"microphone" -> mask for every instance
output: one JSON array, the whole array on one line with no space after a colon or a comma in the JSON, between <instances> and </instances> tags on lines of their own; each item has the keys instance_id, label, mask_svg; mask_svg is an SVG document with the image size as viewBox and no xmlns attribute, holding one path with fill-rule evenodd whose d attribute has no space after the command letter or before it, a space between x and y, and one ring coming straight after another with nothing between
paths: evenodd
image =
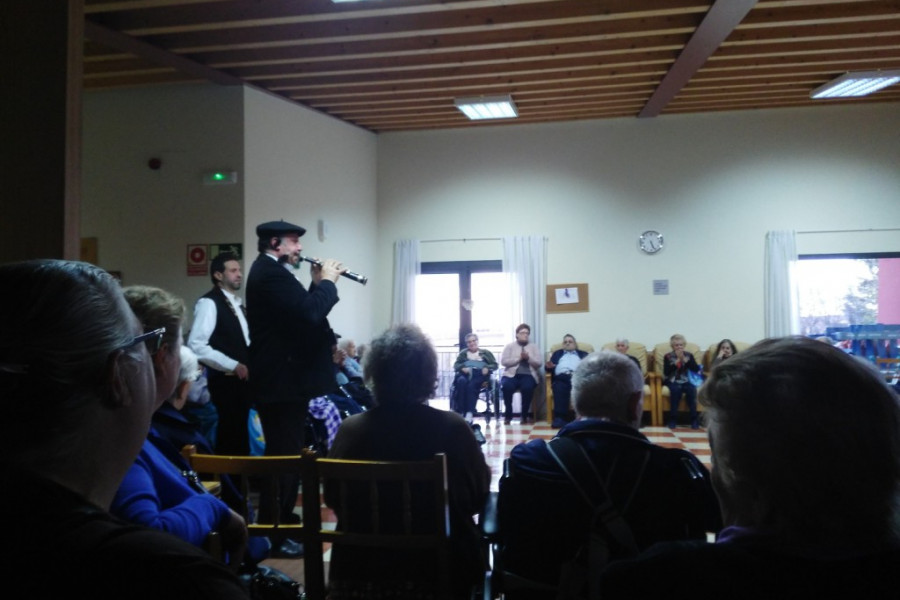
<instances>
[{"instance_id":1,"label":"microphone","mask_svg":"<svg viewBox=\"0 0 900 600\"><path fill-rule=\"evenodd\" d=\"M368 280L366 276L358 274L348 270L341 273L341 275L359 283L365 286ZM301 256L301 260L305 261L317 266L321 267L322 265L321 261L314 259L309 257Z\"/></svg>"}]
</instances>

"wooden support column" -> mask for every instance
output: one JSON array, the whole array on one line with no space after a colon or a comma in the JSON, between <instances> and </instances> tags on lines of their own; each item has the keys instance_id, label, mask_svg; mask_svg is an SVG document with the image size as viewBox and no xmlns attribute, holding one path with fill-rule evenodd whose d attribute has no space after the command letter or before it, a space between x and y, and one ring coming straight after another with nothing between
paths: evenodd
<instances>
[{"instance_id":1,"label":"wooden support column","mask_svg":"<svg viewBox=\"0 0 900 600\"><path fill-rule=\"evenodd\" d=\"M0 263L33 258L55 258L78 259L80 221L83 18L83 0L6 0L0 4L0 20L3 24L0 49L4 59L0 72L3 83L3 108L0 112L0 227Z\"/></svg>"}]
</instances>

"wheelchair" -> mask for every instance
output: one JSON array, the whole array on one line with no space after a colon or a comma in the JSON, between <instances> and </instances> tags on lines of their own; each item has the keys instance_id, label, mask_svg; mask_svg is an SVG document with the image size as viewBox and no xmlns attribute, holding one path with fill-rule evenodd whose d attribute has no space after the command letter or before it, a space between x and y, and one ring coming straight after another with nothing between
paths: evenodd
<instances>
[{"instance_id":1,"label":"wheelchair","mask_svg":"<svg viewBox=\"0 0 900 600\"><path fill-rule=\"evenodd\" d=\"M483 416L488 422L492 417L500 418L501 414L499 382L494 372L490 372L488 380L484 381L478 395L474 417ZM456 373L449 393L450 409L464 416L465 412L463 404L462 394L466 384L466 374Z\"/></svg>"}]
</instances>

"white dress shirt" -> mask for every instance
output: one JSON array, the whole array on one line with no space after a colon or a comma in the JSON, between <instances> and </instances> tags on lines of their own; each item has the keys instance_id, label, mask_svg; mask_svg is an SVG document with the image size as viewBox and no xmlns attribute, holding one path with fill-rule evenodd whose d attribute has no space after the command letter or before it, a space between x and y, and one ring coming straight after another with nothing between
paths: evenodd
<instances>
[{"instance_id":1,"label":"white dress shirt","mask_svg":"<svg viewBox=\"0 0 900 600\"><path fill-rule=\"evenodd\" d=\"M210 346L209 340L215 328L217 320L217 310L215 302L208 298L199 298L194 309L194 320L187 342L189 347L197 356L200 362L219 371L230 372L235 370L239 362ZM248 324L241 308L242 302L241 298L225 290L220 288L226 298L233 306L248 346L250 342Z\"/></svg>"}]
</instances>

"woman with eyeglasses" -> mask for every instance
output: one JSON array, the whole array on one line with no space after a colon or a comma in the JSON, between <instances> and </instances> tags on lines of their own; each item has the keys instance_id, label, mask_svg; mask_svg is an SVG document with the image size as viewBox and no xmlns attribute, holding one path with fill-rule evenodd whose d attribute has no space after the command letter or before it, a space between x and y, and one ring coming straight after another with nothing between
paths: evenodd
<instances>
[{"instance_id":1,"label":"woman with eyeglasses","mask_svg":"<svg viewBox=\"0 0 900 600\"><path fill-rule=\"evenodd\" d=\"M0 510L5 516L4 537L11 542L0 565L0 574L8 581L16 581L28 598L54 598L64 595L102 599L247 599L243 587L229 570L199 549L175 537L116 519L108 511L116 491L145 439L156 404L156 387L150 356L144 342L161 334L147 335L127 305L117 282L107 272L86 263L55 260L37 260L0 265L0 277L6 289L0 296L0 397L3 401L3 417L0 421L4 450L0 455L3 493L0 497Z\"/></svg>"},{"instance_id":2,"label":"woman with eyeglasses","mask_svg":"<svg viewBox=\"0 0 900 600\"><path fill-rule=\"evenodd\" d=\"M248 536L245 520L216 496L206 493L201 484L176 463L177 450L152 427L146 441L115 495L111 509L114 514L126 520L171 533L199 547L203 546L212 530L218 532L230 566L236 570L241 566ZM126 300L145 331L163 331L162 335L152 337L145 342L152 362L156 382L155 409L159 408L175 391L179 376L182 327L185 309L183 301L162 289L148 286L130 286L123 291Z\"/></svg>"}]
</instances>

